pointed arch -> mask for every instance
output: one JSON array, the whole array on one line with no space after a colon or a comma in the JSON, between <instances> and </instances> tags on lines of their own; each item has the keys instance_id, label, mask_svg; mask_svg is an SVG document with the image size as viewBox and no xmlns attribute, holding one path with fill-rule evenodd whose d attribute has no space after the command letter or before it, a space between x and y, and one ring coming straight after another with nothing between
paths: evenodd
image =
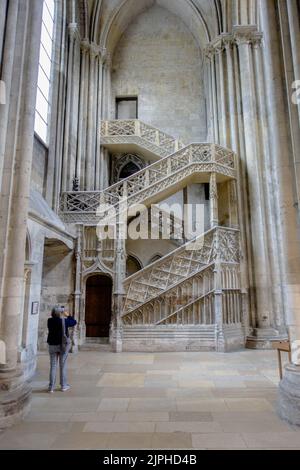
<instances>
[{"instance_id":1,"label":"pointed arch","mask_svg":"<svg viewBox=\"0 0 300 470\"><path fill-rule=\"evenodd\" d=\"M99 4L97 10L97 17L94 15L93 36L92 40L112 54L122 35L134 19L145 10L156 4L166 9L181 19L189 29L201 49L219 32L220 13L214 4L213 10L213 20L214 28L211 28L206 20L206 16L198 2L191 0L183 0L179 3L172 0L139 0L137 3L136 0L123 0L112 12L105 22L101 25L99 21L103 19L99 13ZM212 8L206 0L203 0L203 4L208 8Z\"/></svg>"}]
</instances>

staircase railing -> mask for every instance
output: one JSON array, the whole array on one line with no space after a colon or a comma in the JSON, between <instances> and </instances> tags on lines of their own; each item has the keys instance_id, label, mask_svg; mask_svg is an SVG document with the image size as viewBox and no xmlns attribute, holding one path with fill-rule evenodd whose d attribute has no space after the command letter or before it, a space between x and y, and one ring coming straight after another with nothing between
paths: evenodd
<instances>
[{"instance_id":1,"label":"staircase railing","mask_svg":"<svg viewBox=\"0 0 300 470\"><path fill-rule=\"evenodd\" d=\"M181 140L177 139L162 131L140 120L110 120L108 121L102 121L101 126L101 141L103 145L110 144L122 143L126 140L130 140L130 138L136 138L145 142L150 145L154 152L162 156L166 156L175 152L186 145Z\"/></svg>"},{"instance_id":2,"label":"staircase railing","mask_svg":"<svg viewBox=\"0 0 300 470\"><path fill-rule=\"evenodd\" d=\"M236 178L235 161L235 154L231 151L215 144L190 144L190 145L152 164L131 176L113 185L102 191L82 192L66 192L62 194L61 199L60 210L63 218L67 221L72 222L77 220L81 223L94 217L94 221L97 222L96 214L99 209L100 204L108 204L118 209L120 202L126 200L129 205L133 205L144 201L159 194L167 189L177 185L192 175L199 173L207 173L216 172L228 178ZM101 213L98 213L98 221L101 217Z\"/></svg>"},{"instance_id":3,"label":"staircase railing","mask_svg":"<svg viewBox=\"0 0 300 470\"><path fill-rule=\"evenodd\" d=\"M129 277L124 282L124 287L126 294L123 312L125 314L137 309L141 305L153 298L157 297L171 287L180 283L190 276L197 273L205 266L216 261L228 263L239 263L240 255L239 230L222 227L216 227L195 238L195 239L178 248L167 255Z\"/></svg>"},{"instance_id":4,"label":"staircase railing","mask_svg":"<svg viewBox=\"0 0 300 470\"><path fill-rule=\"evenodd\" d=\"M178 311L193 302L213 291L214 285L214 272L213 270L214 262L209 265L204 267L198 272L186 277L185 279L151 299L142 304L139 308L134 309L134 311L123 314L122 319L123 324L129 325L140 324L149 324L156 325L164 323L170 317ZM201 318L198 318L198 323L201 322Z\"/></svg>"}]
</instances>

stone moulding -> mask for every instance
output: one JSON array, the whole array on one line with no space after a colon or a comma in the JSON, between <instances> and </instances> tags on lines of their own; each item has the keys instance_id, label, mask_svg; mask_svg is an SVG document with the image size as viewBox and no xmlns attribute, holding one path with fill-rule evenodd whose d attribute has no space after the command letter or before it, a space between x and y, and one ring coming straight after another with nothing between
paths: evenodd
<instances>
[{"instance_id":1,"label":"stone moulding","mask_svg":"<svg viewBox=\"0 0 300 470\"><path fill-rule=\"evenodd\" d=\"M227 47L238 46L244 44L252 45L256 47L262 44L263 37L263 33L259 32L256 25L239 25L233 27L233 33L223 33L215 38L214 40L207 44L203 51L206 58L210 59L215 55L224 51Z\"/></svg>"}]
</instances>

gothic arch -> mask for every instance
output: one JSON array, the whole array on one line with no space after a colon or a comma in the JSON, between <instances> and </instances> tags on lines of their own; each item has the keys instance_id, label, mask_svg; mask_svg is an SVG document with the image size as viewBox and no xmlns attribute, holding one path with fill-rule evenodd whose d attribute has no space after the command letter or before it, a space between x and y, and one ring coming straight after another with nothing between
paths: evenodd
<instances>
[{"instance_id":1,"label":"gothic arch","mask_svg":"<svg viewBox=\"0 0 300 470\"><path fill-rule=\"evenodd\" d=\"M32 254L32 248L31 237L29 231L27 230L26 238L25 253L25 261L28 262L31 260Z\"/></svg>"},{"instance_id":2,"label":"gothic arch","mask_svg":"<svg viewBox=\"0 0 300 470\"><path fill-rule=\"evenodd\" d=\"M129 164L131 164L135 166L137 170L138 171L142 170L146 165L143 159L137 155L135 154L128 153L124 154L116 155L113 160L113 172L112 170L113 177L113 181L114 183L119 181L121 176L121 174L125 167Z\"/></svg>"},{"instance_id":3,"label":"gothic arch","mask_svg":"<svg viewBox=\"0 0 300 470\"><path fill-rule=\"evenodd\" d=\"M163 257L160 253L154 253L156 254L152 255L147 264L149 265L159 260Z\"/></svg>"},{"instance_id":4,"label":"gothic arch","mask_svg":"<svg viewBox=\"0 0 300 470\"><path fill-rule=\"evenodd\" d=\"M183 0L180 2L176 2L169 0L138 0L123 0L115 10L111 14L108 20L104 23L102 29L100 26L100 16L98 19L98 25L95 24L92 41L98 43L111 54L113 53L115 48L121 37L135 17L156 3L160 6L168 10L182 20L186 25L193 35L196 41L201 49L219 32L216 7L213 8L215 20L213 21L215 25L212 32L209 27L200 5L196 2L192 0ZM203 0L202 3L207 5L207 0Z\"/></svg>"},{"instance_id":5,"label":"gothic arch","mask_svg":"<svg viewBox=\"0 0 300 470\"><path fill-rule=\"evenodd\" d=\"M121 36L135 17L151 6L156 2L182 19L193 34L202 47L207 43L223 32L231 32L233 25L246 24L258 24L259 20L257 0L185 0L178 1L170 0L119 0L113 10L105 9L105 0L78 0L78 8L76 13L75 1L68 3L68 16L70 23L76 18L80 27L81 38L89 38L93 42L102 46L112 53Z\"/></svg>"},{"instance_id":6,"label":"gothic arch","mask_svg":"<svg viewBox=\"0 0 300 470\"><path fill-rule=\"evenodd\" d=\"M127 259L127 264L126 262L127 268L127 274L126 272L127 277L142 269L143 267L142 263L136 255L128 254Z\"/></svg>"}]
</instances>

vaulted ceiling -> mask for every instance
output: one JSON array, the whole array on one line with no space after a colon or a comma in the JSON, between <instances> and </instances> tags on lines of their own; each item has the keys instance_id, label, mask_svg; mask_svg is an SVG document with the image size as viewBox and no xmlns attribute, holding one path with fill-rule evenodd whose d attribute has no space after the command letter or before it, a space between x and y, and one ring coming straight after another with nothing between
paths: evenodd
<instances>
[{"instance_id":1,"label":"vaulted ceiling","mask_svg":"<svg viewBox=\"0 0 300 470\"><path fill-rule=\"evenodd\" d=\"M204 47L207 43L222 32L230 31L234 24L258 24L257 13L257 0L143 0L78 0L78 14L80 18L81 32L82 36L106 48L112 53L120 38L135 17L156 3L181 18L194 36L200 47Z\"/></svg>"}]
</instances>

